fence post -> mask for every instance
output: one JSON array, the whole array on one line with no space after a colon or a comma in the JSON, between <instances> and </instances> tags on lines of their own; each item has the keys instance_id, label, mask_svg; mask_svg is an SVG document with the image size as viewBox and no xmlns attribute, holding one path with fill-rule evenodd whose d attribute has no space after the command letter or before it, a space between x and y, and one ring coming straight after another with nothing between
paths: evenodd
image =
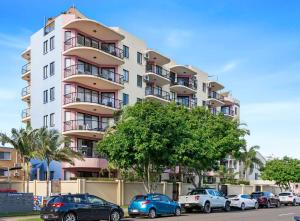
<instances>
[{"instance_id":1,"label":"fence post","mask_svg":"<svg viewBox=\"0 0 300 221\"><path fill-rule=\"evenodd\" d=\"M241 190L242 194L244 194L244 190L245 186L244 184L241 184L241 186L242 192Z\"/></svg>"},{"instance_id":2,"label":"fence post","mask_svg":"<svg viewBox=\"0 0 300 221\"><path fill-rule=\"evenodd\" d=\"M37 180L34 180L32 184L33 184L34 190L34 194L36 197L37 193ZM30 187L30 183L29 181L29 185Z\"/></svg>"},{"instance_id":3,"label":"fence post","mask_svg":"<svg viewBox=\"0 0 300 221\"><path fill-rule=\"evenodd\" d=\"M182 182L177 182L178 184L178 196L182 195Z\"/></svg>"},{"instance_id":4,"label":"fence post","mask_svg":"<svg viewBox=\"0 0 300 221\"><path fill-rule=\"evenodd\" d=\"M122 180L117 180L117 204L121 206L124 205L124 181Z\"/></svg>"},{"instance_id":5,"label":"fence post","mask_svg":"<svg viewBox=\"0 0 300 221\"><path fill-rule=\"evenodd\" d=\"M166 182L162 182L163 186L163 194L167 195L166 194L167 183Z\"/></svg>"}]
</instances>

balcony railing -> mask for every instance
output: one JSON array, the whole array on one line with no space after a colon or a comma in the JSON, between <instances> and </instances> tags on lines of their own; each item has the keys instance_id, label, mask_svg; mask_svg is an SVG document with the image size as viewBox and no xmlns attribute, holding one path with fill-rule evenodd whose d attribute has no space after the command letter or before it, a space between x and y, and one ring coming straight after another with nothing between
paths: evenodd
<instances>
[{"instance_id":1,"label":"balcony railing","mask_svg":"<svg viewBox=\"0 0 300 221\"><path fill-rule=\"evenodd\" d=\"M186 107L192 108L197 106L197 101L196 99L180 98L177 97L176 102L176 104L185 106Z\"/></svg>"},{"instance_id":2,"label":"balcony railing","mask_svg":"<svg viewBox=\"0 0 300 221\"><path fill-rule=\"evenodd\" d=\"M23 75L27 72L31 70L31 63L28 63L23 66L22 67L22 75Z\"/></svg>"},{"instance_id":3,"label":"balcony railing","mask_svg":"<svg viewBox=\"0 0 300 221\"><path fill-rule=\"evenodd\" d=\"M89 47L97 49L103 51L119 58L123 59L124 55L123 54L123 50L117 47L111 45L111 44L94 40L90 41L85 41L77 37L72 37L64 42L64 50L67 50L71 48L78 47Z\"/></svg>"},{"instance_id":4,"label":"balcony railing","mask_svg":"<svg viewBox=\"0 0 300 221\"><path fill-rule=\"evenodd\" d=\"M214 91L210 91L208 95L208 98L211 98L219 100L223 100L225 98L223 96L218 93Z\"/></svg>"},{"instance_id":5,"label":"balcony railing","mask_svg":"<svg viewBox=\"0 0 300 221\"><path fill-rule=\"evenodd\" d=\"M30 117L30 108L25 109L23 110L21 115L22 117L22 119L29 117Z\"/></svg>"},{"instance_id":6,"label":"balcony railing","mask_svg":"<svg viewBox=\"0 0 300 221\"><path fill-rule=\"evenodd\" d=\"M161 76L165 78L170 79L170 72L168 70L164 69L161 67L157 65L147 64L146 67L146 72L151 72Z\"/></svg>"},{"instance_id":7,"label":"balcony railing","mask_svg":"<svg viewBox=\"0 0 300 221\"><path fill-rule=\"evenodd\" d=\"M93 120L70 120L64 122L64 131L80 130L89 131L97 131L101 132L105 131L105 128L102 127L102 123L101 121Z\"/></svg>"},{"instance_id":8,"label":"balcony railing","mask_svg":"<svg viewBox=\"0 0 300 221\"><path fill-rule=\"evenodd\" d=\"M69 147L72 149L77 152L81 153L84 158L98 158L100 155L96 152L94 147L82 146L84 147Z\"/></svg>"},{"instance_id":9,"label":"balcony railing","mask_svg":"<svg viewBox=\"0 0 300 221\"><path fill-rule=\"evenodd\" d=\"M211 114L216 115L217 113L217 109L215 108L210 108L210 110Z\"/></svg>"},{"instance_id":10,"label":"balcony railing","mask_svg":"<svg viewBox=\"0 0 300 221\"><path fill-rule=\"evenodd\" d=\"M30 94L30 85L27 86L23 88L22 89L21 95L22 97L27 95Z\"/></svg>"},{"instance_id":11,"label":"balcony railing","mask_svg":"<svg viewBox=\"0 0 300 221\"><path fill-rule=\"evenodd\" d=\"M222 113L226 115L233 116L234 116L234 111L228 107L222 107L221 110Z\"/></svg>"},{"instance_id":12,"label":"balcony railing","mask_svg":"<svg viewBox=\"0 0 300 221\"><path fill-rule=\"evenodd\" d=\"M85 64L76 64L65 68L64 73L65 78L70 76L77 75L89 75L94 76L108 80L119 84L124 84L123 79L123 75L121 75L112 71L106 69L98 68L90 70L88 70L85 68Z\"/></svg>"},{"instance_id":13,"label":"balcony railing","mask_svg":"<svg viewBox=\"0 0 300 221\"><path fill-rule=\"evenodd\" d=\"M161 88L155 87L149 87L149 86L145 88L145 95L148 96L146 95L151 95L164 99L169 101L170 99L170 93L162 90Z\"/></svg>"},{"instance_id":14,"label":"balcony railing","mask_svg":"<svg viewBox=\"0 0 300 221\"><path fill-rule=\"evenodd\" d=\"M197 81L195 80L190 79L188 80L183 80L178 78L177 81L173 81L172 84L173 85L179 85L187 87L192 89L195 90L197 89Z\"/></svg>"},{"instance_id":15,"label":"balcony railing","mask_svg":"<svg viewBox=\"0 0 300 221\"><path fill-rule=\"evenodd\" d=\"M113 98L99 94L96 94L84 92L75 92L71 93L64 95L64 104L68 104L72 103L81 102L91 103L103 105L109 107L115 108L117 109L121 109L122 105L122 101L118 99Z\"/></svg>"}]
</instances>

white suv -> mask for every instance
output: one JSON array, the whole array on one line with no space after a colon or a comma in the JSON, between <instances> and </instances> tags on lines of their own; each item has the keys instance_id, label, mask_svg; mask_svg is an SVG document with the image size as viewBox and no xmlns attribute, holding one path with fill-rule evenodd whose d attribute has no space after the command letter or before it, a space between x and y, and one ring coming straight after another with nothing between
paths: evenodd
<instances>
[{"instance_id":1,"label":"white suv","mask_svg":"<svg viewBox=\"0 0 300 221\"><path fill-rule=\"evenodd\" d=\"M295 206L300 204L300 197L295 194L296 193L290 192L283 192L279 194L279 199L281 204L285 204L286 205L291 204Z\"/></svg>"}]
</instances>

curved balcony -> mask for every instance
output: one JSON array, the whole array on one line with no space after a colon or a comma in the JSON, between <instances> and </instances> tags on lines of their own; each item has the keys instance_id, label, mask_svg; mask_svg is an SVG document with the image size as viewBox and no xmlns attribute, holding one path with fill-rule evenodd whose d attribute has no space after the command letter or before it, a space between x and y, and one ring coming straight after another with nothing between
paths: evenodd
<instances>
[{"instance_id":1,"label":"curved balcony","mask_svg":"<svg viewBox=\"0 0 300 221\"><path fill-rule=\"evenodd\" d=\"M219 107L224 105L223 101L221 101L225 98L223 96L218 93L214 91L210 91L208 95L207 104L212 107Z\"/></svg>"},{"instance_id":2,"label":"curved balcony","mask_svg":"<svg viewBox=\"0 0 300 221\"><path fill-rule=\"evenodd\" d=\"M65 68L64 73L64 81L67 82L73 82L82 84L91 87L95 88L100 88L104 90L120 90L124 88L123 76L109 70L103 69L98 68L95 72L86 70L85 71L84 64L77 64L69 67Z\"/></svg>"},{"instance_id":3,"label":"curved balcony","mask_svg":"<svg viewBox=\"0 0 300 221\"><path fill-rule=\"evenodd\" d=\"M181 105L189 108L193 108L197 106L197 101L196 99L192 99L184 98L177 97L176 101L175 99L177 105Z\"/></svg>"},{"instance_id":4,"label":"curved balcony","mask_svg":"<svg viewBox=\"0 0 300 221\"><path fill-rule=\"evenodd\" d=\"M191 94L195 94L197 91L196 82L190 79L189 81L179 80L172 82L172 86L171 84L170 89L171 90L177 93L178 94L187 95Z\"/></svg>"},{"instance_id":5,"label":"curved balcony","mask_svg":"<svg viewBox=\"0 0 300 221\"><path fill-rule=\"evenodd\" d=\"M225 116L233 118L235 115L233 110L229 107L223 107L222 106L221 111L224 115Z\"/></svg>"},{"instance_id":6,"label":"curved balcony","mask_svg":"<svg viewBox=\"0 0 300 221\"><path fill-rule=\"evenodd\" d=\"M64 95L64 103L63 108L68 108L81 110L98 114L111 115L115 113L117 111L121 109L122 105L122 101L120 100L109 97L98 95L93 95L89 93L79 92L75 92L68 94Z\"/></svg>"},{"instance_id":7,"label":"curved balcony","mask_svg":"<svg viewBox=\"0 0 300 221\"><path fill-rule=\"evenodd\" d=\"M159 65L164 65L170 62L170 59L161 54L160 53L153 50L146 50L147 59L150 61L152 61Z\"/></svg>"},{"instance_id":8,"label":"curved balcony","mask_svg":"<svg viewBox=\"0 0 300 221\"><path fill-rule=\"evenodd\" d=\"M224 89L224 86L218 82L216 81L209 81L208 83L210 84L208 85L210 90L213 91L218 91Z\"/></svg>"},{"instance_id":9,"label":"curved balcony","mask_svg":"<svg viewBox=\"0 0 300 221\"><path fill-rule=\"evenodd\" d=\"M24 123L29 122L31 118L30 109L31 108L28 108L23 110L21 115L22 119L23 124Z\"/></svg>"},{"instance_id":10,"label":"curved balcony","mask_svg":"<svg viewBox=\"0 0 300 221\"><path fill-rule=\"evenodd\" d=\"M96 63L100 65L120 65L124 64L123 57L123 50L119 49L120 48L110 46L109 44L100 42L90 43L89 44L82 42L76 36L65 41L64 46L64 50L63 55L66 56L76 56L87 59L88 60Z\"/></svg>"},{"instance_id":11,"label":"curved balcony","mask_svg":"<svg viewBox=\"0 0 300 221\"><path fill-rule=\"evenodd\" d=\"M22 57L23 58L28 61L30 61L31 57L31 48L29 47L24 51L23 51L21 55Z\"/></svg>"},{"instance_id":12,"label":"curved balcony","mask_svg":"<svg viewBox=\"0 0 300 221\"><path fill-rule=\"evenodd\" d=\"M170 69L170 71L177 73L175 74L184 75L196 75L197 73L196 71L189 66L181 65L173 65Z\"/></svg>"},{"instance_id":13,"label":"curved balcony","mask_svg":"<svg viewBox=\"0 0 300 221\"><path fill-rule=\"evenodd\" d=\"M31 64L32 63L29 63L25 64L22 68L22 73L21 71L22 75L22 79L28 81L30 80Z\"/></svg>"},{"instance_id":14,"label":"curved balcony","mask_svg":"<svg viewBox=\"0 0 300 221\"><path fill-rule=\"evenodd\" d=\"M90 138L100 139L102 138L104 134L105 128L102 127L102 122L98 121L91 120L87 121L81 120L70 120L64 122L63 133L63 135L76 136L78 136Z\"/></svg>"},{"instance_id":15,"label":"curved balcony","mask_svg":"<svg viewBox=\"0 0 300 221\"><path fill-rule=\"evenodd\" d=\"M147 80L151 82L155 82L157 84L162 86L170 83L170 75L169 71L168 71L157 65L147 64L146 67L146 72Z\"/></svg>"},{"instance_id":16,"label":"curved balcony","mask_svg":"<svg viewBox=\"0 0 300 221\"><path fill-rule=\"evenodd\" d=\"M21 95L21 99L24 101L29 102L30 100L31 93L30 86L30 85L27 86L22 89Z\"/></svg>"},{"instance_id":17,"label":"curved balcony","mask_svg":"<svg viewBox=\"0 0 300 221\"><path fill-rule=\"evenodd\" d=\"M170 102L170 93L162 90L161 88L153 87L149 87L149 86L145 88L145 98L148 99L154 100L158 101L162 103L166 103Z\"/></svg>"},{"instance_id":18,"label":"curved balcony","mask_svg":"<svg viewBox=\"0 0 300 221\"><path fill-rule=\"evenodd\" d=\"M72 29L80 31L81 33L85 33L95 38L100 39L104 41L120 41L124 39L125 37L121 34L102 24L96 21L88 19L74 19L66 24L63 28L66 29Z\"/></svg>"},{"instance_id":19,"label":"curved balcony","mask_svg":"<svg viewBox=\"0 0 300 221\"><path fill-rule=\"evenodd\" d=\"M80 169L78 168L87 169L97 169L99 170L100 168L104 169L108 167L108 162L106 159L94 157L95 158L84 158L82 161L77 159L74 159L74 165L68 164L70 163L63 162L62 164L62 168L65 169Z\"/></svg>"}]
</instances>

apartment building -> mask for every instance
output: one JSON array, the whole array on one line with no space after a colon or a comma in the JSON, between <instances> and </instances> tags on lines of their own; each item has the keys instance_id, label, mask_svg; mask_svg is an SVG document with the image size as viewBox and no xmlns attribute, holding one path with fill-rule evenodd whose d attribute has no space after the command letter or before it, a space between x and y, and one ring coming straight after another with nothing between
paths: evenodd
<instances>
[{"instance_id":1,"label":"apartment building","mask_svg":"<svg viewBox=\"0 0 300 221\"><path fill-rule=\"evenodd\" d=\"M17 152L14 148L2 147L0 147L0 181L7 181L9 175L11 180L21 180L23 179L23 175L20 170L15 169L22 167L21 162L22 164L21 159Z\"/></svg>"},{"instance_id":2,"label":"apartment building","mask_svg":"<svg viewBox=\"0 0 300 221\"><path fill-rule=\"evenodd\" d=\"M102 138L106 129L114 123L113 114L124 106L133 104L142 99L152 99L164 103L175 102L188 108L192 108L196 106L204 106L210 109L213 114L221 111L230 118L239 118L239 102L231 96L230 92L225 92L222 83L209 79L208 74L192 66L178 64L169 57L147 47L146 43L140 39L120 28L114 27L108 27L83 15L76 8L72 7L65 12L53 18L49 18L44 27L31 36L29 46L21 55L28 63L22 67L22 78L27 84L22 91L22 99L27 104L22 113L22 122L31 124L33 128L45 127L57 129L72 139L72 148L82 153L85 157L85 161L75 160L75 165L63 163L53 165L51 169L54 173L53 178L69 179L73 177L99 177L99 169L107 168L107 161L95 153L95 143Z\"/></svg>"}]
</instances>

